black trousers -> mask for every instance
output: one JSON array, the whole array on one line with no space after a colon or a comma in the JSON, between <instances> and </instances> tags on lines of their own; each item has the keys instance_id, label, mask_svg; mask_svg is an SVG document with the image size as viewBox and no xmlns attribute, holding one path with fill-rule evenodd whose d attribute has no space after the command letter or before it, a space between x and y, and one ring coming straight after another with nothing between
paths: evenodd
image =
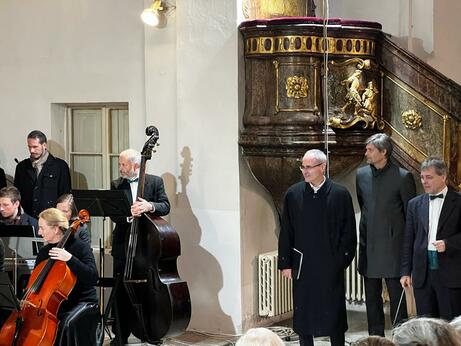
<instances>
[{"instance_id":1,"label":"black trousers","mask_svg":"<svg viewBox=\"0 0 461 346\"><path fill-rule=\"evenodd\" d=\"M330 340L331 346L344 346L345 344L345 337L344 333L339 333L334 335L330 335ZM305 336L300 336L300 346L314 346L313 336L311 335L303 335Z\"/></svg>"},{"instance_id":2,"label":"black trousers","mask_svg":"<svg viewBox=\"0 0 461 346\"><path fill-rule=\"evenodd\" d=\"M457 316L461 315L461 288L449 288L444 286L441 282L438 270L428 270L425 282L423 286L419 288L414 288L414 292L416 304L417 316L425 316L438 318L442 318L446 320L450 320Z\"/></svg>"},{"instance_id":3,"label":"black trousers","mask_svg":"<svg viewBox=\"0 0 461 346\"><path fill-rule=\"evenodd\" d=\"M368 328L369 335L375 335L384 336L385 322L382 295L382 278L370 278L364 277L366 304ZM390 301L390 307L391 323L394 322L399 303L403 289L401 286L399 278L385 278L387 288L389 293ZM396 322L398 324L407 319L407 309L405 296L403 296Z\"/></svg>"}]
</instances>

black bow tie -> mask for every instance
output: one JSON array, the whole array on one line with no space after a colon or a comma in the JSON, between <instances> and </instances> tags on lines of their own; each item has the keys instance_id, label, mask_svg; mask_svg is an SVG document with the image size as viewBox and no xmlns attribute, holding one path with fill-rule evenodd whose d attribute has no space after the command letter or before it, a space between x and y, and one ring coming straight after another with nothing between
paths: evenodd
<instances>
[{"instance_id":1,"label":"black bow tie","mask_svg":"<svg viewBox=\"0 0 461 346\"><path fill-rule=\"evenodd\" d=\"M430 200L435 200L433 199L439 198L443 199L444 197L443 193L436 195L429 195Z\"/></svg>"},{"instance_id":2,"label":"black bow tie","mask_svg":"<svg viewBox=\"0 0 461 346\"><path fill-rule=\"evenodd\" d=\"M136 178L131 180L129 179L126 180L131 184L132 183L138 182L139 178Z\"/></svg>"}]
</instances>

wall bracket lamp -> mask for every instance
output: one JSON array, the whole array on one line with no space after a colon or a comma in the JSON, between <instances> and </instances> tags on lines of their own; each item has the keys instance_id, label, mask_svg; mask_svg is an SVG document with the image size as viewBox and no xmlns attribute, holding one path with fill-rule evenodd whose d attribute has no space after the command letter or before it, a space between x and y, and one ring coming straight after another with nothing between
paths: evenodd
<instances>
[{"instance_id":1,"label":"wall bracket lamp","mask_svg":"<svg viewBox=\"0 0 461 346\"><path fill-rule=\"evenodd\" d=\"M158 27L163 26L166 22L166 17L172 13L175 10L176 6L172 4L167 1L157 0L153 0L151 6L143 10L141 17L142 21L146 24L150 26Z\"/></svg>"}]
</instances>

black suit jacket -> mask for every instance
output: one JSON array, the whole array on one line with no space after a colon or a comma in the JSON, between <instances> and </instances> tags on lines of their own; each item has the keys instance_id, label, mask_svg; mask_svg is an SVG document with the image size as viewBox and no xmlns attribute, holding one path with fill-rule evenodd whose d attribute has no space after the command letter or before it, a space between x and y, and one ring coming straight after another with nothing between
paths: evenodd
<instances>
[{"instance_id":1,"label":"black suit jacket","mask_svg":"<svg viewBox=\"0 0 461 346\"><path fill-rule=\"evenodd\" d=\"M66 162L49 154L49 156L42 169L38 178L29 158L20 162L16 167L14 182L14 186L20 191L21 197L21 204L25 212L33 217L37 217L40 212L46 209L54 206L58 197L65 193L69 193L71 189L71 180L69 168Z\"/></svg>"},{"instance_id":2,"label":"black suit jacket","mask_svg":"<svg viewBox=\"0 0 461 346\"><path fill-rule=\"evenodd\" d=\"M419 288L423 286L426 277L427 269L427 254L429 219L429 194L424 194L414 198L409 202L408 206L401 271L402 276L412 275L412 283L415 288ZM439 271L441 282L444 286L451 288L461 288L461 195L453 190L449 189L443 204L440 215L436 237L437 240L444 240L446 245L446 251L442 253L438 253Z\"/></svg>"},{"instance_id":3,"label":"black suit jacket","mask_svg":"<svg viewBox=\"0 0 461 346\"><path fill-rule=\"evenodd\" d=\"M170 204L164 188L163 178L153 175L146 174L145 178L144 193L143 198L150 202L153 202L155 210L152 214L156 216L163 216L168 214L170 210ZM112 217L112 221L116 223L113 233L112 246L112 257L120 259L124 259L125 257L124 245L127 232L132 224L128 222L126 217ZM129 182L126 179L120 178L111 182L111 190L123 190L126 194L126 195L131 206L132 202L133 204L130 186Z\"/></svg>"}]
</instances>

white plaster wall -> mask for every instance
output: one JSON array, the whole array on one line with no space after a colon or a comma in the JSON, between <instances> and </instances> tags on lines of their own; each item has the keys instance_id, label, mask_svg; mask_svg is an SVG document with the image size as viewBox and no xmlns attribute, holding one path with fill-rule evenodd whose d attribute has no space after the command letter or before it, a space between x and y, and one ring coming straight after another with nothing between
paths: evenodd
<instances>
[{"instance_id":1,"label":"white plaster wall","mask_svg":"<svg viewBox=\"0 0 461 346\"><path fill-rule=\"evenodd\" d=\"M160 168L173 206L170 219L181 237L182 255L179 261L179 273L188 283L191 294L192 308L192 320L188 328L212 332L234 333L241 330L240 228L238 125L238 55L237 6L235 0L210 0L178 1L175 13L168 18L168 25L161 29L146 28L146 100L147 118L161 128L161 145L158 149L158 156L162 158L155 165Z\"/></svg>"},{"instance_id":2,"label":"white plaster wall","mask_svg":"<svg viewBox=\"0 0 461 346\"><path fill-rule=\"evenodd\" d=\"M436 69L459 84L461 84L461 64L459 64L461 53L461 41L458 36L461 28L461 22L459 16L461 12L461 1L451 0L447 1L434 1L434 53L427 57L427 62Z\"/></svg>"},{"instance_id":3,"label":"white plaster wall","mask_svg":"<svg viewBox=\"0 0 461 346\"><path fill-rule=\"evenodd\" d=\"M130 133L133 143L140 145L135 136L144 125L145 108L144 95L143 26L139 20L139 13L143 7L142 0L102 0L96 1L82 0L76 1L64 0L22 1L6 0L0 2L0 106L0 115L2 123L0 127L0 164L10 176L14 174L15 165L13 158L23 159L28 156L25 137L33 129L41 129L50 136L51 122L51 104L70 102L129 102L130 112Z\"/></svg>"},{"instance_id":4,"label":"white plaster wall","mask_svg":"<svg viewBox=\"0 0 461 346\"><path fill-rule=\"evenodd\" d=\"M13 157L23 158L28 156L24 138L31 129L38 128L51 135L51 103L128 102L130 117L130 146L140 149L145 139L144 129L147 124L159 126L161 144L148 167L149 171L164 177L173 208L169 219L181 235L183 256L179 259L180 275L188 281L192 299L193 311L190 328L213 332L232 333L241 330L240 225L238 131L238 72L236 2L227 0L177 1L177 11L169 18L167 27L156 31L142 24L138 16L149 1L135 0L71 0L15 1L0 1L0 92L2 99L0 106L0 164L11 176L14 172ZM64 137L56 132L50 141Z\"/></svg>"}]
</instances>

